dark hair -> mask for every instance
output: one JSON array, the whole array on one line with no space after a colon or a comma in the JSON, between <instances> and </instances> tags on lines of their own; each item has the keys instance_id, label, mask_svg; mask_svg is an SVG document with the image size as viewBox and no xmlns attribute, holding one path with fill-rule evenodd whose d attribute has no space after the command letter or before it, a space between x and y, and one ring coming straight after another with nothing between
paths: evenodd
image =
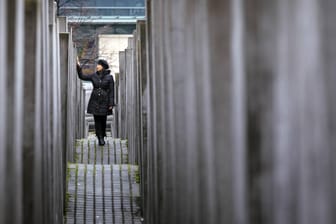
<instances>
[{"instance_id":1,"label":"dark hair","mask_svg":"<svg viewBox=\"0 0 336 224\"><path fill-rule=\"evenodd\" d=\"M102 59L98 60L97 64L101 65L105 70L109 68L108 62L105 60Z\"/></svg>"}]
</instances>

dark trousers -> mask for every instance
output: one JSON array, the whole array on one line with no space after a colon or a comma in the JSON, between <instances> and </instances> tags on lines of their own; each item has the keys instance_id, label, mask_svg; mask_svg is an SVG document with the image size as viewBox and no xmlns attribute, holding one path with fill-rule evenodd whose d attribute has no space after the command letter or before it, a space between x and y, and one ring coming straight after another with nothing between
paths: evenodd
<instances>
[{"instance_id":1,"label":"dark trousers","mask_svg":"<svg viewBox=\"0 0 336 224\"><path fill-rule=\"evenodd\" d=\"M105 115L106 116L102 115L104 116L98 115L94 115L94 119L95 125L96 136L98 136L102 137L106 136L106 124L107 116Z\"/></svg>"}]
</instances>

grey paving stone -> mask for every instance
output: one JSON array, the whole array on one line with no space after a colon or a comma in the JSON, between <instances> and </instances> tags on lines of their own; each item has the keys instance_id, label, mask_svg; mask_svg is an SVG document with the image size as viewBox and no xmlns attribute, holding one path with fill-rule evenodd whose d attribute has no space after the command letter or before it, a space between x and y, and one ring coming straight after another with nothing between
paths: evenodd
<instances>
[{"instance_id":1,"label":"grey paving stone","mask_svg":"<svg viewBox=\"0 0 336 224\"><path fill-rule=\"evenodd\" d=\"M120 140L107 137L105 146L99 146L96 139L84 139L77 141L80 143L76 144L75 155L74 157L77 163L92 164L122 164L127 163L128 159L128 152L126 147L126 143L122 143Z\"/></svg>"},{"instance_id":2,"label":"grey paving stone","mask_svg":"<svg viewBox=\"0 0 336 224\"><path fill-rule=\"evenodd\" d=\"M106 139L106 145L103 147L99 147L95 138L83 139L76 145L76 164L69 164L68 167L69 176L68 180L67 193L69 197L67 204L66 211L65 223L95 223L112 223L141 223L141 217L137 216L140 208L136 203L136 199L140 196L139 184L136 183L136 173L139 167L125 164L128 160L127 144L125 140L115 139L110 137ZM78 175L76 176L76 170Z\"/></svg>"}]
</instances>

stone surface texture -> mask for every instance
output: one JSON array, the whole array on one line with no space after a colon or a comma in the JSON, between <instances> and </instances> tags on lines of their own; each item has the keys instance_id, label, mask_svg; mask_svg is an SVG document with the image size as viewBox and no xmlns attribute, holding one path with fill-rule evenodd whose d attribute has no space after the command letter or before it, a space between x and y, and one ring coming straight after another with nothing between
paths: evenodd
<instances>
[{"instance_id":1,"label":"stone surface texture","mask_svg":"<svg viewBox=\"0 0 336 224\"><path fill-rule=\"evenodd\" d=\"M141 223L141 211L140 207L141 203L139 181L139 173L138 166L128 164L128 154L127 141L108 137L106 146L98 146L98 142L95 138L89 137L90 138L78 140L76 144L76 148L74 156L76 163L69 163L68 168L66 206L64 223L69 224L81 224L90 223L103 224L107 223L124 224L134 224Z\"/></svg>"}]
</instances>

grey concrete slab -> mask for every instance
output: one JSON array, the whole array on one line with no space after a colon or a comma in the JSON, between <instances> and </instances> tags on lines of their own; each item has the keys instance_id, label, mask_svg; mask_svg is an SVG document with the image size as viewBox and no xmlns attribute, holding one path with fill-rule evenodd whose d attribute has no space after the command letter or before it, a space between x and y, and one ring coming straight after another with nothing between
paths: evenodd
<instances>
[{"instance_id":1,"label":"grey concrete slab","mask_svg":"<svg viewBox=\"0 0 336 224\"><path fill-rule=\"evenodd\" d=\"M4 68L4 74L0 76L4 81L0 83L0 105L6 105L6 99L7 95L5 85L6 81L7 83L7 78L5 74L7 74L7 69L4 64L7 64L6 46L7 42L7 35L3 35L0 39L0 49L4 49L0 53L0 66ZM0 176L5 177L5 163L6 149L5 151L6 145L6 132L4 128L0 130ZM6 33L7 27L7 13L6 15L7 1L0 1L0 33ZM0 193L0 223L4 223L5 199L6 201L4 193ZM0 110L0 114L3 114L0 118L0 126L5 128L6 124L6 108L1 106ZM2 181L0 184L0 192L5 192L5 183Z\"/></svg>"},{"instance_id":2,"label":"grey concrete slab","mask_svg":"<svg viewBox=\"0 0 336 224\"><path fill-rule=\"evenodd\" d=\"M328 157L334 154L335 136L335 100L330 100L335 92L332 86L335 80L334 69L335 50L330 41L335 32L335 24L330 22L335 5L332 1L320 2L316 0L308 1L229 1L207 0L155 1L147 0L146 46L148 99L146 103L147 135L142 141L147 143L140 161L146 223L332 223L335 219L331 208L335 208L334 197L335 176L332 171L336 167ZM137 122L129 121L130 161L133 161L133 146L138 143L132 135ZM138 97L138 86L130 86L133 98ZM137 105L129 105L133 111L130 116L137 117ZM130 42L130 49L141 49L139 43ZM137 29L133 39L141 40L141 29ZM143 64L137 55L136 69ZM310 18L308 23L301 18ZM184 196L191 200L183 200Z\"/></svg>"}]
</instances>

